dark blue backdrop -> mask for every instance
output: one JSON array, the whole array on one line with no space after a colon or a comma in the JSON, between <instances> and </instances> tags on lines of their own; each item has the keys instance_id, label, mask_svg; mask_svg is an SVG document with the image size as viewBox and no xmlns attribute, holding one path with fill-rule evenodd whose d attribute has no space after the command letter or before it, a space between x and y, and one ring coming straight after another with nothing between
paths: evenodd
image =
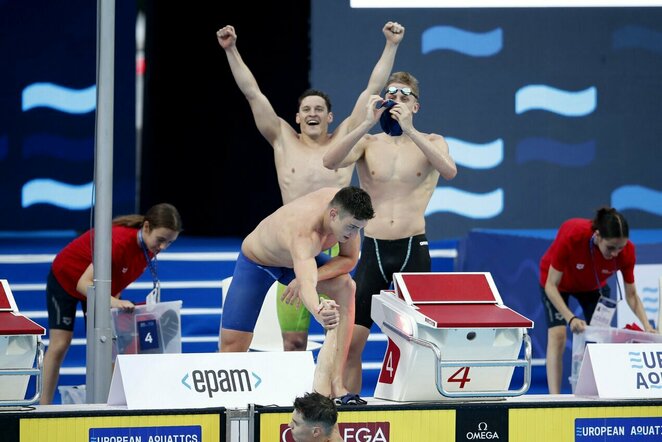
<instances>
[{"instance_id":1,"label":"dark blue backdrop","mask_svg":"<svg viewBox=\"0 0 662 442\"><path fill-rule=\"evenodd\" d=\"M0 127L0 179L2 190L0 194L0 230L82 230L89 228L94 162L94 148L96 87L96 1L76 0L67 2L0 0ZM135 2L123 1L116 4L114 176L113 214L134 213L136 204L135 135Z\"/></svg>"},{"instance_id":2,"label":"dark blue backdrop","mask_svg":"<svg viewBox=\"0 0 662 442\"><path fill-rule=\"evenodd\" d=\"M159 15L148 9L148 56L146 108L154 110L146 120L141 190L144 205L167 200L180 207L189 233L242 236L280 204L271 150L254 128L251 112L231 79L225 59L214 38L216 28L231 22L241 31L241 51L280 115L291 118L310 66L310 85L330 92L337 122L347 116L383 46L382 25L388 20L397 20L408 28L394 68L413 72L420 79L422 108L415 121L419 130L442 133L447 139L460 170L453 182L441 183L428 209L428 234L431 239L460 238L473 228L556 228L566 218L592 215L597 207L608 203L624 211L632 228L659 228L662 216L662 185L659 178L662 100L662 8L351 9L347 1L303 3L295 12L274 4L265 19L258 19L247 6L207 5L191 9L159 2ZM0 0L0 55L4 63L0 75L0 175L2 182L0 230L79 229L89 226L89 199L93 170L94 109L89 107L95 80L96 4L78 0L62 5L44 1ZM134 211L136 195L135 144L135 2L117 2L115 173L114 214ZM54 91L48 98L32 86L46 84ZM279 22L278 39L274 39L273 21ZM227 217L227 206L242 216Z\"/></svg>"},{"instance_id":3,"label":"dark blue backdrop","mask_svg":"<svg viewBox=\"0 0 662 442\"><path fill-rule=\"evenodd\" d=\"M406 34L397 54L395 70L411 71L421 82L421 109L413 121L419 130L444 134L459 167L457 177L449 183L441 182L428 209L428 236L434 239L463 236L472 228L555 228L569 217L591 217L598 206L611 205L625 212L632 228L658 228L662 220L662 182L659 177L662 106L662 8L361 9L351 9L348 2L312 2L311 85L331 93L337 123L347 117L383 47L382 25L391 19L406 26Z\"/></svg>"}]
</instances>

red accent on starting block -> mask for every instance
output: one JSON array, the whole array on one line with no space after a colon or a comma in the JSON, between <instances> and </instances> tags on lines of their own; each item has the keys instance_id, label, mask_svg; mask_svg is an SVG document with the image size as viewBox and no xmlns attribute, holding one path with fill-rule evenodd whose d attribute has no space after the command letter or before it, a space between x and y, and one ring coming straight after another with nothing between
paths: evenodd
<instances>
[{"instance_id":1,"label":"red accent on starting block","mask_svg":"<svg viewBox=\"0 0 662 442\"><path fill-rule=\"evenodd\" d=\"M41 335L45 334L45 329L25 316L11 312L0 312L0 335Z\"/></svg>"},{"instance_id":2,"label":"red accent on starting block","mask_svg":"<svg viewBox=\"0 0 662 442\"><path fill-rule=\"evenodd\" d=\"M493 288L484 273L468 274L410 273L396 274L396 289L399 297L412 304L431 303L494 303L498 301Z\"/></svg>"},{"instance_id":3,"label":"red accent on starting block","mask_svg":"<svg viewBox=\"0 0 662 442\"><path fill-rule=\"evenodd\" d=\"M508 328L514 327L529 328L533 328L533 322L525 317L506 307L500 307L494 304L417 304L418 311L425 316L434 320L437 328L478 328L485 327Z\"/></svg>"},{"instance_id":4,"label":"red accent on starting block","mask_svg":"<svg viewBox=\"0 0 662 442\"><path fill-rule=\"evenodd\" d=\"M392 384L396 374L400 359L400 349L389 337L387 347L379 377L378 382L388 384Z\"/></svg>"},{"instance_id":5,"label":"red accent on starting block","mask_svg":"<svg viewBox=\"0 0 662 442\"><path fill-rule=\"evenodd\" d=\"M10 301L9 297L4 287L4 284L0 283L0 311L12 311L14 308Z\"/></svg>"},{"instance_id":6,"label":"red accent on starting block","mask_svg":"<svg viewBox=\"0 0 662 442\"><path fill-rule=\"evenodd\" d=\"M437 328L455 328L490 327L507 328L516 327L529 328L533 327L533 322L503 305L499 294L490 275L486 273L396 273L394 276L396 292L400 298L413 307L426 318L425 323Z\"/></svg>"},{"instance_id":7,"label":"red accent on starting block","mask_svg":"<svg viewBox=\"0 0 662 442\"><path fill-rule=\"evenodd\" d=\"M374 396L382 399L400 401L423 401L459 397L500 396L513 396L525 394L530 382L530 342L525 329L533 327L533 322L504 305L492 276L487 272L463 273L393 273L395 292L383 290L372 298L371 315L376 324L383 330L389 340ZM524 367L525 379L519 391L509 389L515 367ZM526 342L525 359L517 359L521 349Z\"/></svg>"},{"instance_id":8,"label":"red accent on starting block","mask_svg":"<svg viewBox=\"0 0 662 442\"><path fill-rule=\"evenodd\" d=\"M26 317L20 314L7 280L0 279L0 335L45 335L45 329Z\"/></svg>"},{"instance_id":9,"label":"red accent on starting block","mask_svg":"<svg viewBox=\"0 0 662 442\"><path fill-rule=\"evenodd\" d=\"M31 405L39 400L42 388L41 377L43 373L43 346L40 336L45 334L45 329L20 313L7 279L0 279L0 339L0 381L0 405L18 406L23 405ZM25 397L29 381L32 376L36 377L35 395L27 400Z\"/></svg>"}]
</instances>

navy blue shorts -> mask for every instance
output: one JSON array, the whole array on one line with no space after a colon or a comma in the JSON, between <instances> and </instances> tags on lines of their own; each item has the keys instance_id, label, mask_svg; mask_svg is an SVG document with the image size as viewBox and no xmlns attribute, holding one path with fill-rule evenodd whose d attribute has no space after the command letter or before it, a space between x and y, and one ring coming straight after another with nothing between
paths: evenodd
<instances>
[{"instance_id":1,"label":"navy blue shorts","mask_svg":"<svg viewBox=\"0 0 662 442\"><path fill-rule=\"evenodd\" d=\"M586 292L579 292L575 293L565 292L559 292L567 306L571 295L576 298L582 308L586 323L589 324L600 296L610 297L610 288L608 284L601 288L602 289ZM541 291L543 303L545 310L548 329L556 326L565 326L566 323L563 317L553 305L546 294L544 287L541 287Z\"/></svg>"},{"instance_id":2,"label":"navy blue shorts","mask_svg":"<svg viewBox=\"0 0 662 442\"><path fill-rule=\"evenodd\" d=\"M54 276L50 270L47 278L46 295L49 329L58 329L62 330L73 331L77 306L80 301L84 313L86 314L87 301L82 301L68 294L62 287Z\"/></svg>"}]
</instances>

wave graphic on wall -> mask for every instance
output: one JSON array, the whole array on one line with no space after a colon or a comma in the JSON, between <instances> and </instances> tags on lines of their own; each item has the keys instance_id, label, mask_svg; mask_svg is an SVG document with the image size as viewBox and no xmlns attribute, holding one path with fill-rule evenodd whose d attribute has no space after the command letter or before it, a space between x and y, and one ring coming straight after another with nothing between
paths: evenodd
<instances>
[{"instance_id":1,"label":"wave graphic on wall","mask_svg":"<svg viewBox=\"0 0 662 442\"><path fill-rule=\"evenodd\" d=\"M626 185L615 189L611 195L611 206L620 211L627 210L639 210L653 214L658 216L662 216L662 192L639 185Z\"/></svg>"},{"instance_id":2,"label":"wave graphic on wall","mask_svg":"<svg viewBox=\"0 0 662 442\"><path fill-rule=\"evenodd\" d=\"M444 212L454 213L468 218L477 219L483 219L492 218L502 213L504 204L504 194L503 189L499 188L491 192L480 194L468 192L463 190L450 187L437 187L434 192L425 212L426 216L437 213Z\"/></svg>"},{"instance_id":3,"label":"wave graphic on wall","mask_svg":"<svg viewBox=\"0 0 662 442\"><path fill-rule=\"evenodd\" d=\"M96 107L96 85L78 90L50 83L34 83L23 89L22 96L22 110L27 111L31 109L42 107L49 108L59 111L72 114L82 114L94 111Z\"/></svg>"},{"instance_id":4,"label":"wave graphic on wall","mask_svg":"<svg viewBox=\"0 0 662 442\"><path fill-rule=\"evenodd\" d=\"M448 50L457 52L474 57L489 57L495 55L501 51L503 47L503 30L499 28L483 33L478 33L465 30L450 26L434 26L423 31L422 36L421 48L423 54L427 54L434 51L443 50Z\"/></svg>"},{"instance_id":5,"label":"wave graphic on wall","mask_svg":"<svg viewBox=\"0 0 662 442\"><path fill-rule=\"evenodd\" d=\"M662 54L662 32L639 26L633 25L629 25L616 30L612 34L612 45L613 49L643 49L658 54Z\"/></svg>"},{"instance_id":6,"label":"wave graphic on wall","mask_svg":"<svg viewBox=\"0 0 662 442\"><path fill-rule=\"evenodd\" d=\"M83 139L73 139L54 135L44 134L36 134L25 138L22 149L23 158L28 159L34 157L47 157L60 159L70 161L86 161L93 160L94 156L94 139L90 137Z\"/></svg>"},{"instance_id":7,"label":"wave graphic on wall","mask_svg":"<svg viewBox=\"0 0 662 442\"><path fill-rule=\"evenodd\" d=\"M581 91L573 92L559 89L545 85L528 85L519 89L515 95L515 109L517 114L521 114L531 110L541 110L551 112L568 117L581 117L590 114L596 109L597 103L597 89L593 86Z\"/></svg>"},{"instance_id":8,"label":"wave graphic on wall","mask_svg":"<svg viewBox=\"0 0 662 442\"><path fill-rule=\"evenodd\" d=\"M658 308L656 307L652 307L644 306L644 310L646 313L648 317L656 317L658 312Z\"/></svg>"},{"instance_id":9,"label":"wave graphic on wall","mask_svg":"<svg viewBox=\"0 0 662 442\"><path fill-rule=\"evenodd\" d=\"M498 166L503 162L504 154L504 143L502 139L497 139L491 142L483 144L474 143L450 137L445 137L449 147L449 151L456 164L465 167L473 169L490 169Z\"/></svg>"},{"instance_id":10,"label":"wave graphic on wall","mask_svg":"<svg viewBox=\"0 0 662 442\"><path fill-rule=\"evenodd\" d=\"M93 182L80 185L73 185L64 183L50 179L40 178L31 180L23 185L22 192L22 207L26 208L36 204L48 204L71 210L80 210L89 209L92 203L93 189Z\"/></svg>"},{"instance_id":11,"label":"wave graphic on wall","mask_svg":"<svg viewBox=\"0 0 662 442\"><path fill-rule=\"evenodd\" d=\"M516 160L519 165L531 161L540 161L566 167L577 167L586 166L594 161L596 154L596 143L594 139L583 143L571 144L563 143L552 139L541 137L532 137L521 140L517 145L516 150Z\"/></svg>"},{"instance_id":12,"label":"wave graphic on wall","mask_svg":"<svg viewBox=\"0 0 662 442\"><path fill-rule=\"evenodd\" d=\"M654 288L655 295L645 295L641 296L641 300L644 307L644 309L649 317L657 317L659 308L659 295L657 294L658 290L655 288L643 287L642 293L652 293Z\"/></svg>"}]
</instances>

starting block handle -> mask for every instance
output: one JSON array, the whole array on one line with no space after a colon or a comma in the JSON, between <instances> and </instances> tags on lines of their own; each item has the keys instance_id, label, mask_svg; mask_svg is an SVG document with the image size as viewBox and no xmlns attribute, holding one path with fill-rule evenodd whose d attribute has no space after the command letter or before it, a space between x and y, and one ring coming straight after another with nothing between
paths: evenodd
<instances>
[{"instance_id":1,"label":"starting block handle","mask_svg":"<svg viewBox=\"0 0 662 442\"><path fill-rule=\"evenodd\" d=\"M391 330L408 341L422 346L431 350L435 357L436 386L439 393L446 397L456 398L461 397L510 397L522 395L528 391L531 381L531 359L532 353L531 344L531 340L528 334L524 332L523 339L525 344L524 359L506 360L500 360L464 361L457 360L451 361L443 361L441 352L439 348L435 343L415 337L406 333L388 322L384 321L383 326ZM441 375L441 369L445 367L524 367L524 376L523 385L517 390L497 390L487 391L453 392L447 391L443 386L443 381Z\"/></svg>"},{"instance_id":2,"label":"starting block handle","mask_svg":"<svg viewBox=\"0 0 662 442\"><path fill-rule=\"evenodd\" d=\"M35 393L33 397L29 399L19 400L0 400L0 406L28 406L34 404L40 400L43 388L43 376L44 346L40 338L37 344L37 353L36 358L37 366L36 368L12 369L0 369L0 376L7 376L26 375L35 376Z\"/></svg>"}]
</instances>

